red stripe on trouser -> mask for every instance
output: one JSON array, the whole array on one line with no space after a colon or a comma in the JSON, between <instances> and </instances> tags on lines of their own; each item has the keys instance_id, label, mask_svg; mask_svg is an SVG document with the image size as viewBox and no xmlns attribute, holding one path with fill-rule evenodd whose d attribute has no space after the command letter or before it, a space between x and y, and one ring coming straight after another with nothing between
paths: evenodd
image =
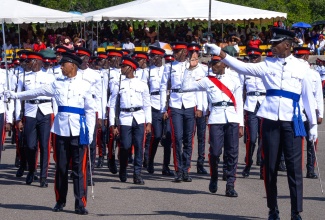
<instances>
[{"instance_id":1,"label":"red stripe on trouser","mask_svg":"<svg viewBox=\"0 0 325 220\"><path fill-rule=\"evenodd\" d=\"M58 169L56 169L54 177L54 188L56 200L58 202L60 198L59 193L56 186L56 172L58 172Z\"/></svg>"},{"instance_id":2,"label":"red stripe on trouser","mask_svg":"<svg viewBox=\"0 0 325 220\"><path fill-rule=\"evenodd\" d=\"M40 145L38 141L37 151L36 149L35 165L35 171L37 169L38 163L38 155L40 151Z\"/></svg>"},{"instance_id":3,"label":"red stripe on trouser","mask_svg":"<svg viewBox=\"0 0 325 220\"><path fill-rule=\"evenodd\" d=\"M142 148L144 149L145 148L146 140L146 124L144 124L144 132L143 141ZM133 145L132 147L134 147Z\"/></svg>"},{"instance_id":4,"label":"red stripe on trouser","mask_svg":"<svg viewBox=\"0 0 325 220\"><path fill-rule=\"evenodd\" d=\"M3 146L6 138L6 133L5 128L6 120L4 116L4 121L2 129L2 141L1 139L2 143L2 147Z\"/></svg>"},{"instance_id":5,"label":"red stripe on trouser","mask_svg":"<svg viewBox=\"0 0 325 220\"><path fill-rule=\"evenodd\" d=\"M54 134L54 133L51 132L50 134L49 143L50 148L48 149L51 149L51 146L53 150L54 148L54 139L53 141L54 137L53 138ZM54 114L51 114L50 118L51 122L50 121L51 127L53 125L54 121Z\"/></svg>"},{"instance_id":6,"label":"red stripe on trouser","mask_svg":"<svg viewBox=\"0 0 325 220\"><path fill-rule=\"evenodd\" d=\"M325 84L325 80L323 80L322 83L322 88L324 88Z\"/></svg>"},{"instance_id":7,"label":"red stripe on trouser","mask_svg":"<svg viewBox=\"0 0 325 220\"><path fill-rule=\"evenodd\" d=\"M16 131L15 137L16 143L15 141L16 149L16 153L17 153L20 160L21 160L21 153L19 147L19 130L17 126L15 125L14 124Z\"/></svg>"},{"instance_id":8,"label":"red stripe on trouser","mask_svg":"<svg viewBox=\"0 0 325 220\"><path fill-rule=\"evenodd\" d=\"M53 152L53 158L55 162L57 161L56 152L55 147L56 149L55 145L56 147L56 134L52 133L51 132L52 136L52 140Z\"/></svg>"},{"instance_id":9,"label":"red stripe on trouser","mask_svg":"<svg viewBox=\"0 0 325 220\"><path fill-rule=\"evenodd\" d=\"M110 126L109 130L110 128L109 136L109 140L107 145L108 151L109 160L110 159L112 159L113 155L113 149L114 141L113 130Z\"/></svg>"},{"instance_id":10,"label":"red stripe on trouser","mask_svg":"<svg viewBox=\"0 0 325 220\"><path fill-rule=\"evenodd\" d=\"M84 205L85 208L87 204L87 197L86 199L87 191L87 154L88 150L89 149L85 148L82 164L83 181L84 192L84 196L82 197L82 201Z\"/></svg>"},{"instance_id":11,"label":"red stripe on trouser","mask_svg":"<svg viewBox=\"0 0 325 220\"><path fill-rule=\"evenodd\" d=\"M97 129L97 134L96 143L96 147L98 150L98 156L102 157L103 156L102 141L102 129L101 127Z\"/></svg>"},{"instance_id":12,"label":"red stripe on trouser","mask_svg":"<svg viewBox=\"0 0 325 220\"><path fill-rule=\"evenodd\" d=\"M251 139L250 134L250 130L248 124L248 115L246 112L245 118L246 124L245 122L246 126L245 125L246 133L246 155L245 160L246 166L249 166L250 158L251 157L250 152Z\"/></svg>"},{"instance_id":13,"label":"red stripe on trouser","mask_svg":"<svg viewBox=\"0 0 325 220\"><path fill-rule=\"evenodd\" d=\"M208 156L209 164L210 173L210 177L212 177L212 170L211 157L210 159L211 156L209 152Z\"/></svg>"},{"instance_id":14,"label":"red stripe on trouser","mask_svg":"<svg viewBox=\"0 0 325 220\"><path fill-rule=\"evenodd\" d=\"M178 162L176 157L176 153L177 149L176 144L175 135L174 128L172 120L171 110L169 108L168 110L168 114L170 118L171 135L171 136L173 151L174 168L177 173L178 171Z\"/></svg>"},{"instance_id":15,"label":"red stripe on trouser","mask_svg":"<svg viewBox=\"0 0 325 220\"><path fill-rule=\"evenodd\" d=\"M193 152L194 146L194 141L196 130L196 121L194 118L194 124L192 136L192 152L190 157L190 161L192 161ZM191 162L190 165L187 171L190 172L191 166ZM195 117L196 106L194 109L194 115ZM204 117L203 115L202 117Z\"/></svg>"},{"instance_id":16,"label":"red stripe on trouser","mask_svg":"<svg viewBox=\"0 0 325 220\"><path fill-rule=\"evenodd\" d=\"M154 137L154 128L152 125L151 133L151 137L149 145L149 151L148 155L149 153L149 158L148 159L150 160L152 153L152 148Z\"/></svg>"},{"instance_id":17,"label":"red stripe on trouser","mask_svg":"<svg viewBox=\"0 0 325 220\"><path fill-rule=\"evenodd\" d=\"M263 138L263 131L262 127L263 127L264 118L261 118L260 134L261 140L262 141L261 148L261 153L262 161L264 161L265 155L264 151ZM264 185L266 193L267 195L266 184L266 175L265 177L266 172L265 165L263 165L262 174L264 181Z\"/></svg>"}]
</instances>

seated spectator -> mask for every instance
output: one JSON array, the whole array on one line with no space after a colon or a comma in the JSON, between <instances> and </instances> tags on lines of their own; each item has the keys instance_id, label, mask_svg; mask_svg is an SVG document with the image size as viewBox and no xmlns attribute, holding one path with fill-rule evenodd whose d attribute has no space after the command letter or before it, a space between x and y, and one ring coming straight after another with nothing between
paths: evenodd
<instances>
[{"instance_id":1,"label":"seated spectator","mask_svg":"<svg viewBox=\"0 0 325 220\"><path fill-rule=\"evenodd\" d=\"M36 52L40 52L42 50L46 49L46 45L38 38L36 39L36 43L34 43L33 48L34 51Z\"/></svg>"},{"instance_id":2,"label":"seated spectator","mask_svg":"<svg viewBox=\"0 0 325 220\"><path fill-rule=\"evenodd\" d=\"M29 38L28 39L27 37L26 42L23 43L23 49L31 49L32 51L33 47L33 43L32 45L31 42Z\"/></svg>"},{"instance_id":3,"label":"seated spectator","mask_svg":"<svg viewBox=\"0 0 325 220\"><path fill-rule=\"evenodd\" d=\"M307 45L308 48L310 48L310 52L311 54L315 54L315 45L313 41L311 39Z\"/></svg>"},{"instance_id":4,"label":"seated spectator","mask_svg":"<svg viewBox=\"0 0 325 220\"><path fill-rule=\"evenodd\" d=\"M135 47L135 46L131 41L130 43L130 38L126 38L126 41L123 45L122 49L126 49L132 52L134 51Z\"/></svg>"},{"instance_id":5,"label":"seated spectator","mask_svg":"<svg viewBox=\"0 0 325 220\"><path fill-rule=\"evenodd\" d=\"M248 40L247 46L251 48L259 48L259 45L263 44L262 43L262 42L258 36L254 34L255 35L250 35L252 36L249 41Z\"/></svg>"},{"instance_id":6,"label":"seated spectator","mask_svg":"<svg viewBox=\"0 0 325 220\"><path fill-rule=\"evenodd\" d=\"M113 38L113 46L116 48L120 48L121 47L121 43L116 39L118 38Z\"/></svg>"},{"instance_id":7,"label":"seated spectator","mask_svg":"<svg viewBox=\"0 0 325 220\"><path fill-rule=\"evenodd\" d=\"M321 55L319 54L324 51L325 42L324 39L324 35L320 35L318 40L317 43L316 47L317 49L317 55Z\"/></svg>"}]
</instances>

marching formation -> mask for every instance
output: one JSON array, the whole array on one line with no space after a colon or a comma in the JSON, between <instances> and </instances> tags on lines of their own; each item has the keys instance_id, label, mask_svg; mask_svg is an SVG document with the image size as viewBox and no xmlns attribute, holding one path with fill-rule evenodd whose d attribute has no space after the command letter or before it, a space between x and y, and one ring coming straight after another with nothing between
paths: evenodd
<instances>
[{"instance_id":1,"label":"marching formation","mask_svg":"<svg viewBox=\"0 0 325 220\"><path fill-rule=\"evenodd\" d=\"M16 176L21 178L27 171L26 182L27 186L38 180L41 187L49 187L47 182L51 148L55 164L55 190L56 204L52 211L62 211L67 201L68 179L72 179L75 199L75 214L87 215L87 186L94 186L93 176L94 170L104 167L106 158L109 171L117 175L122 183L128 181L127 166L133 162L133 184L146 184L141 174L143 167L150 175L155 172L155 158L159 144L163 146L162 175L174 177L173 182L192 182L190 172L195 132L197 136L198 157L196 164L196 173L209 174L204 167L206 134L208 128L210 179L208 189L212 194L218 191L218 164L223 161L222 179L226 181L226 197L238 197L235 187L240 138L244 136L246 146L245 167L242 172L243 178L248 178L254 161L254 152L256 147L256 165L260 167L260 179L264 180L270 219L280 219L277 201L277 172L287 170L291 202L291 219L301 219L302 205L302 154L304 137L307 142L307 178L319 178L314 170L317 141L317 125L323 121L323 101L322 80L319 73L311 68L308 62L309 49L301 47L291 49L294 33L283 29L273 28L272 51L267 51L267 57L262 61L262 51L256 47L247 49L249 60L238 60L214 44L208 44L212 60L207 64L199 63L200 45L195 43L172 42L173 55L169 55L161 48L150 46L148 52L134 52L110 49L105 52L98 52L95 58L87 48L77 47L72 51L62 45L54 49L55 57L46 51L38 53L25 50L18 51L19 58L12 61L13 66L6 75L3 69L1 84L0 126L4 130L0 133L2 141L12 124L16 146L16 157L15 164L18 168ZM39 178L36 174L38 161L39 152Z\"/></svg>"}]
</instances>

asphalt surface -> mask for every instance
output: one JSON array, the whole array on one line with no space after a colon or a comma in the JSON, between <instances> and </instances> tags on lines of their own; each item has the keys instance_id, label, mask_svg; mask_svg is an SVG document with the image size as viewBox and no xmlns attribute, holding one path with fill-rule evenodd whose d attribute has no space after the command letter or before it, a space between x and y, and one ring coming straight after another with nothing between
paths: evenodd
<instances>
[{"instance_id":1,"label":"asphalt surface","mask_svg":"<svg viewBox=\"0 0 325 220\"><path fill-rule=\"evenodd\" d=\"M89 187L87 208L89 212L89 216L81 216L74 214L74 200L71 180L69 184L69 189L66 207L63 212L57 213L51 211L55 204L54 183L54 164L51 153L51 163L49 173L49 188L40 188L38 181L26 186L25 182L26 172L24 176L20 178L15 177L17 168L13 166L15 157L15 146L10 144L7 138L6 150L2 152L2 159L0 167L0 219L4 220L15 219L132 219L236 219L240 220L251 219L267 219L268 210L266 204L264 185L263 181L259 179L259 168L254 165L249 178L244 179L241 175L244 165L245 148L242 139L240 140L239 161L237 172L237 179L235 188L239 194L238 198L231 198L225 197L226 182L222 180L219 174L219 188L216 194L211 194L208 189L209 175L196 175L196 169L197 147L194 148L192 167L190 174L194 181L190 183L174 183L172 177L161 176L162 147L158 148L157 157L155 165L156 170L153 175L148 174L146 170L142 170L145 183L144 187L132 184L132 166L128 168L128 182L120 183L118 175L110 174L107 167L96 169L94 193L95 199L91 199L90 187ZM304 179L304 211L302 215L303 219L325 219L325 195L321 194L319 179ZM290 219L290 200L286 172L280 172L278 179L278 201L281 219ZM324 149L325 141L325 124L319 127L319 149L317 153L322 178L325 179L325 153ZM208 165L206 161L205 166L208 171ZM208 147L206 147L206 156L208 153ZM306 171L304 167L304 177Z\"/></svg>"}]
</instances>

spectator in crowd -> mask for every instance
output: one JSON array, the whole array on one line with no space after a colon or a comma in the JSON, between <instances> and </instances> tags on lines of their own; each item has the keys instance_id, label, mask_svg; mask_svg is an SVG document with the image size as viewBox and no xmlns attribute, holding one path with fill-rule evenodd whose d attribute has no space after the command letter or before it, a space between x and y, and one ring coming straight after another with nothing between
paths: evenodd
<instances>
[{"instance_id":1,"label":"spectator in crowd","mask_svg":"<svg viewBox=\"0 0 325 220\"><path fill-rule=\"evenodd\" d=\"M310 48L310 52L311 54L315 54L315 48L316 50L315 46L314 41L313 41L310 39L309 39L305 42L308 42L307 47Z\"/></svg>"},{"instance_id":2,"label":"spectator in crowd","mask_svg":"<svg viewBox=\"0 0 325 220\"><path fill-rule=\"evenodd\" d=\"M36 52L40 52L42 50L46 49L46 47L44 43L38 38L37 37L36 41L33 46L33 50Z\"/></svg>"},{"instance_id":3,"label":"spectator in crowd","mask_svg":"<svg viewBox=\"0 0 325 220\"><path fill-rule=\"evenodd\" d=\"M2 49L3 51L12 49L12 45L10 40L9 39L5 42L7 43L2 45Z\"/></svg>"},{"instance_id":4,"label":"spectator in crowd","mask_svg":"<svg viewBox=\"0 0 325 220\"><path fill-rule=\"evenodd\" d=\"M31 44L31 41L28 37L25 42L23 44L23 49L28 49L32 50L33 48L33 44Z\"/></svg>"},{"instance_id":5,"label":"spectator in crowd","mask_svg":"<svg viewBox=\"0 0 325 220\"><path fill-rule=\"evenodd\" d=\"M318 39L316 47L317 49L316 48L317 52L317 55L321 55L319 54L324 51L325 42L324 39L324 35L320 35Z\"/></svg>"},{"instance_id":6,"label":"spectator in crowd","mask_svg":"<svg viewBox=\"0 0 325 220\"><path fill-rule=\"evenodd\" d=\"M131 41L130 43L130 38L126 38L126 41L123 45L122 49L126 49L132 52L134 51L135 47L135 46Z\"/></svg>"},{"instance_id":7,"label":"spectator in crowd","mask_svg":"<svg viewBox=\"0 0 325 220\"><path fill-rule=\"evenodd\" d=\"M257 36L259 35L254 34L253 35L249 35L249 41L247 42L247 46L251 48L259 48L259 45L263 44L262 43L261 39Z\"/></svg>"}]
</instances>

